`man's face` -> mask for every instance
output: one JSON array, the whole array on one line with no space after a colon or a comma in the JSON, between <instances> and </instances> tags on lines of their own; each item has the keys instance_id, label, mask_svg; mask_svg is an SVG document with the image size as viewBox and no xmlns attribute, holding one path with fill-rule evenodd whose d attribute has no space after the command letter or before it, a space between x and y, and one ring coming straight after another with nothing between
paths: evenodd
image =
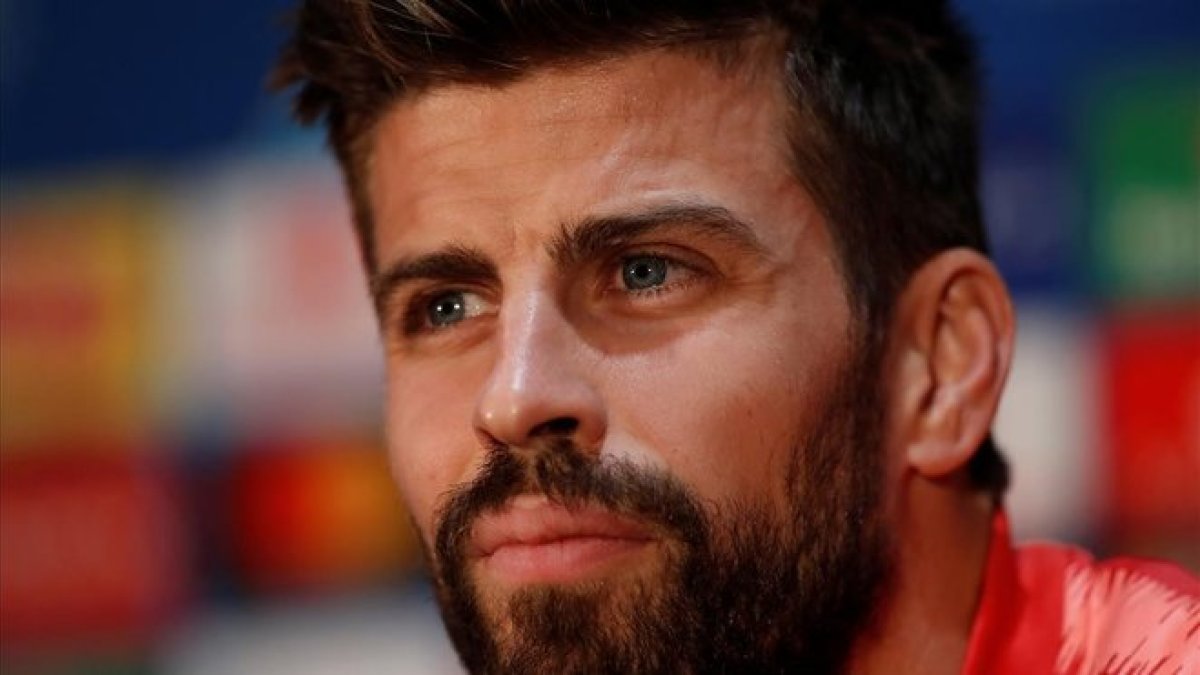
<instances>
[{"instance_id":1,"label":"man's face","mask_svg":"<svg viewBox=\"0 0 1200 675\"><path fill-rule=\"evenodd\" d=\"M880 480L875 368L852 339L852 322L827 225L788 167L780 94L773 78L721 72L701 60L656 52L563 71L541 71L503 88L443 86L387 112L374 139L370 188L388 369L388 427L394 472L428 552L451 635L472 670L518 670L549 662L570 671L662 669L664 663L755 663L758 657L839 661L882 583L884 552L876 514Z\"/></svg>"}]
</instances>

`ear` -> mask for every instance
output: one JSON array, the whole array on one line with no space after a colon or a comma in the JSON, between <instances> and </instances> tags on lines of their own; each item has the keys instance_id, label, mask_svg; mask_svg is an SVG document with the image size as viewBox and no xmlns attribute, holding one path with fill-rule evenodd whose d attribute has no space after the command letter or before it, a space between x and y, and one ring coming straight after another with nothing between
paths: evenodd
<instances>
[{"instance_id":1,"label":"ear","mask_svg":"<svg viewBox=\"0 0 1200 675\"><path fill-rule=\"evenodd\" d=\"M890 343L891 373L892 429L903 452L904 463L920 475L931 479L944 477L965 466L989 432L1011 363L1015 329L1012 305L1006 287L992 264L978 252L961 248L942 252L916 271L899 298L893 318Z\"/></svg>"}]
</instances>

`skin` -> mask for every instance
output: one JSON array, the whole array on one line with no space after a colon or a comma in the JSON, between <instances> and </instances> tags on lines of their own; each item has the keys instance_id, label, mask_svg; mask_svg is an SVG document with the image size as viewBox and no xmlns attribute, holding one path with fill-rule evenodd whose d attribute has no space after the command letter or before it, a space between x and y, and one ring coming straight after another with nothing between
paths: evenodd
<instances>
[{"instance_id":1,"label":"skin","mask_svg":"<svg viewBox=\"0 0 1200 675\"><path fill-rule=\"evenodd\" d=\"M368 190L376 222L378 298L387 353L387 424L395 477L422 538L431 542L446 493L479 474L489 441L526 447L555 420L570 420L570 435L588 451L666 470L707 500L785 506L782 480L798 436L809 427L838 365L847 359L852 318L826 220L788 168L776 79L721 71L693 57L648 52L565 70L543 70L502 88L446 86L394 105L374 132ZM1011 355L1012 317L1004 287L986 259L965 251L949 251L919 270L898 302L885 359L886 516L899 541L896 584L872 631L856 642L851 672L956 672L963 658L986 551L992 501L966 488L961 469L988 430ZM595 251L565 245L580 226L605 218L657 218L680 206L718 209L741 226L707 227L693 214L665 219L650 231ZM638 294L624 287L622 262L640 254L675 259L658 291ZM464 291L469 309L464 320L439 329L426 321L430 298L447 289ZM652 543L591 573L603 578L653 573L657 553ZM446 266L412 264L447 250L466 251L486 265L442 278ZM476 571L487 592L502 599L513 583L483 567Z\"/></svg>"}]
</instances>

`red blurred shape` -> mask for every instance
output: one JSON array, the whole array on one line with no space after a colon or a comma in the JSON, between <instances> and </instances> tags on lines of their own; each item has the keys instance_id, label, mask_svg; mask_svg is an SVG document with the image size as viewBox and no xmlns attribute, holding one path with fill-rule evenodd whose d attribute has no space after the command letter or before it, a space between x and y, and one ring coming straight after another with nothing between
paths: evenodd
<instances>
[{"instance_id":1,"label":"red blurred shape","mask_svg":"<svg viewBox=\"0 0 1200 675\"><path fill-rule=\"evenodd\" d=\"M1105 338L1105 410L1111 454L1112 524L1125 535L1153 532L1192 533L1200 537L1200 314L1194 312L1126 317L1109 326Z\"/></svg>"},{"instance_id":2,"label":"red blurred shape","mask_svg":"<svg viewBox=\"0 0 1200 675\"><path fill-rule=\"evenodd\" d=\"M186 573L178 486L165 465L140 455L79 455L56 452L23 454L0 462L0 634L6 650L99 641L138 645L152 638L164 621L175 613L185 594Z\"/></svg>"},{"instance_id":3,"label":"red blurred shape","mask_svg":"<svg viewBox=\"0 0 1200 675\"><path fill-rule=\"evenodd\" d=\"M231 479L230 504L231 527L239 576L250 590L271 592L349 589L394 580L416 561L415 543L391 480L383 450L369 444L286 441L269 446L249 448L236 461Z\"/></svg>"}]
</instances>

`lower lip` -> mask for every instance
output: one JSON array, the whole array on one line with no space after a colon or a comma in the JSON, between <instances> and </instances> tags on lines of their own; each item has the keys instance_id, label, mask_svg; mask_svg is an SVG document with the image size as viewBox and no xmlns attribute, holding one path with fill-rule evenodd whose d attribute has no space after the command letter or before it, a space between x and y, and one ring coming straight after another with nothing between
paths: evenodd
<instances>
[{"instance_id":1,"label":"lower lip","mask_svg":"<svg viewBox=\"0 0 1200 675\"><path fill-rule=\"evenodd\" d=\"M599 537L577 537L536 544L511 544L502 546L481 560L491 575L511 584L566 583L584 580L600 575L646 548L651 540L642 539Z\"/></svg>"}]
</instances>

